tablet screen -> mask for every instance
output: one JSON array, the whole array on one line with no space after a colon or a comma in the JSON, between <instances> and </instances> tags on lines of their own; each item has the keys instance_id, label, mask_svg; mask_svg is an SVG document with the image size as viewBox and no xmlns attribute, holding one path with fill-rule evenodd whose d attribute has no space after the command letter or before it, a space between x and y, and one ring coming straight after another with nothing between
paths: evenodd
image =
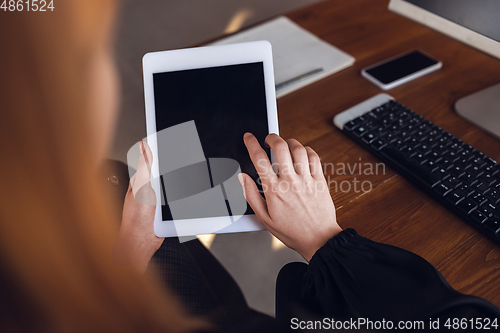
<instances>
[{"instance_id":1,"label":"tablet screen","mask_svg":"<svg viewBox=\"0 0 500 333\"><path fill-rule=\"evenodd\" d=\"M162 166L169 159L179 157L161 153L162 147L166 150L166 143L158 140L160 179L162 191L162 221L173 220L168 204L172 196L180 199L211 188L214 184L210 174L210 164L208 160L212 158L227 158L238 162L242 172L249 174L255 181L259 178L242 140L245 132L252 132L262 145L269 131L267 112L263 62L241 64L159 73L153 73L156 126L157 134L161 131L193 120L206 160L166 174L161 174ZM254 214L248 205L246 214ZM191 151L182 151L181 155L189 155ZM213 216L190 216L190 218L201 218ZM183 148L183 142L177 142L179 149ZM270 149L266 149L268 156Z\"/></svg>"}]
</instances>

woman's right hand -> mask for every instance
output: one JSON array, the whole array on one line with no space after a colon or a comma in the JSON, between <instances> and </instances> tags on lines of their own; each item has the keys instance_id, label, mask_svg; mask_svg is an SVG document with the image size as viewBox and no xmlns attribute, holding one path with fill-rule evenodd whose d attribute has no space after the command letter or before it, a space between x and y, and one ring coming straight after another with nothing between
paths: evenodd
<instances>
[{"instance_id":1,"label":"woman's right hand","mask_svg":"<svg viewBox=\"0 0 500 333\"><path fill-rule=\"evenodd\" d=\"M266 153L252 134L246 133L243 140L261 180L265 198L261 196L255 183L251 177L246 174L239 175L245 197L255 213L259 221L264 226L287 246L295 250L309 261L317 250L321 247L331 238L342 231L336 220L335 208L322 169L319 157L313 149L303 146L295 139L284 140L276 134L267 135L265 142L275 152L278 168L278 176L274 171Z\"/></svg>"}]
</instances>

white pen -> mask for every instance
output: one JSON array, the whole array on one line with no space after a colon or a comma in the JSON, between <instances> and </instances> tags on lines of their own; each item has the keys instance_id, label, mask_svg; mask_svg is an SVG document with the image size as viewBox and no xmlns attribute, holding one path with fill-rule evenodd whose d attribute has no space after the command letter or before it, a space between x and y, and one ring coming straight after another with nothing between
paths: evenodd
<instances>
[{"instance_id":1,"label":"white pen","mask_svg":"<svg viewBox=\"0 0 500 333\"><path fill-rule=\"evenodd\" d=\"M288 80L276 85L275 87L276 91L278 91L288 86L306 79L319 73L323 71L323 68L318 68Z\"/></svg>"}]
</instances>

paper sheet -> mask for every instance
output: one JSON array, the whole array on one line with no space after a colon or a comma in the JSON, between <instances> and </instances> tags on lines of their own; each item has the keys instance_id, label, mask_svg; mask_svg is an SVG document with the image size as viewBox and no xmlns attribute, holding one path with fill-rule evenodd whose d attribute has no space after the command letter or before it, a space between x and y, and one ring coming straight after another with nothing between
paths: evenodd
<instances>
[{"instance_id":1,"label":"paper sheet","mask_svg":"<svg viewBox=\"0 0 500 333\"><path fill-rule=\"evenodd\" d=\"M313 34L299 26L286 17L281 16L273 20L250 29L222 39L210 44L211 45L219 45L264 40L268 41L272 44L275 78L276 85L309 72L318 68L323 68L323 71L313 76L295 83L280 90L276 94L277 98L281 97L316 81L350 66L354 63L355 59L351 56L319 38Z\"/></svg>"}]
</instances>

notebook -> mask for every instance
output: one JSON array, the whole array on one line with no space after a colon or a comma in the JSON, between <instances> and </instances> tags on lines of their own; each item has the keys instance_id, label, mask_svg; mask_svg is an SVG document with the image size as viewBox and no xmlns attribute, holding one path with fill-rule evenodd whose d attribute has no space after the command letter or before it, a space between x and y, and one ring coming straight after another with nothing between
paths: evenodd
<instances>
[{"instance_id":1,"label":"notebook","mask_svg":"<svg viewBox=\"0 0 500 333\"><path fill-rule=\"evenodd\" d=\"M281 16L257 26L218 40L209 45L220 45L262 40L267 40L272 44L275 79L276 85L293 79L321 68L323 70L296 82L276 91L276 96L279 98L350 66L354 63L355 58L332 45L324 41L285 17Z\"/></svg>"}]
</instances>

